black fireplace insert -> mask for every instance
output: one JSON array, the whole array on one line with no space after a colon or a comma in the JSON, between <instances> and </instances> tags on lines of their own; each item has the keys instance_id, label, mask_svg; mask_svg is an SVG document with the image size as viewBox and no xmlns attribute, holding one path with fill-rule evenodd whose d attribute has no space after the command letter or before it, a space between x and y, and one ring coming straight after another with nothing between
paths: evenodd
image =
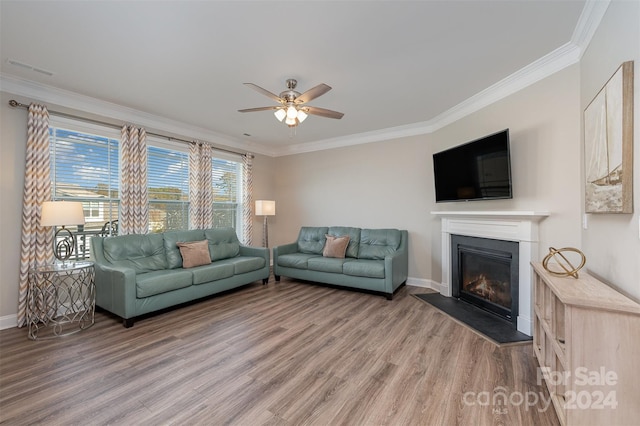
<instances>
[{"instance_id":1,"label":"black fireplace insert","mask_svg":"<svg viewBox=\"0 0 640 426\"><path fill-rule=\"evenodd\" d=\"M519 242L508 241L458 235L451 235L452 292L452 296L477 306L512 322L516 326L518 310Z\"/></svg>"}]
</instances>

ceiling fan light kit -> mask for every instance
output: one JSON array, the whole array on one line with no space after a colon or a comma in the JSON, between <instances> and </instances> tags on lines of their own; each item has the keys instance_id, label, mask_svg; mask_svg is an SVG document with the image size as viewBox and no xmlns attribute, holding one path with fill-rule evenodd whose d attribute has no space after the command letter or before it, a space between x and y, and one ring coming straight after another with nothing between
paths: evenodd
<instances>
[{"instance_id":1,"label":"ceiling fan light kit","mask_svg":"<svg viewBox=\"0 0 640 426\"><path fill-rule=\"evenodd\" d=\"M326 109L303 105L331 90L331 87L323 83L318 85L307 91L301 94L294 90L298 82L294 79L287 79L286 84L288 89L277 95L261 87L251 83L243 83L248 86L279 103L281 106L262 107L238 110L241 112L252 112L270 110L275 110L274 114L278 121L283 122L290 127L295 127L306 119L310 114L328 118L341 119L344 114L339 112Z\"/></svg>"},{"instance_id":2,"label":"ceiling fan light kit","mask_svg":"<svg viewBox=\"0 0 640 426\"><path fill-rule=\"evenodd\" d=\"M287 115L287 114L284 109L277 109L274 114L278 120L282 122L283 120Z\"/></svg>"}]
</instances>

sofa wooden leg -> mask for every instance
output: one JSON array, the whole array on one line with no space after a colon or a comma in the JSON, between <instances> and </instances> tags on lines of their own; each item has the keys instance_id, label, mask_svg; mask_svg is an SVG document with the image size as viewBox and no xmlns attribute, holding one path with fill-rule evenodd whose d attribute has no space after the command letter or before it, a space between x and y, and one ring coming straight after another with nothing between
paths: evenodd
<instances>
[{"instance_id":1,"label":"sofa wooden leg","mask_svg":"<svg viewBox=\"0 0 640 426\"><path fill-rule=\"evenodd\" d=\"M268 278L264 278L266 279L262 279L262 284L265 285L268 283Z\"/></svg>"},{"instance_id":2,"label":"sofa wooden leg","mask_svg":"<svg viewBox=\"0 0 640 426\"><path fill-rule=\"evenodd\" d=\"M393 298L393 293L387 293L386 296L387 300L392 300Z\"/></svg>"},{"instance_id":3,"label":"sofa wooden leg","mask_svg":"<svg viewBox=\"0 0 640 426\"><path fill-rule=\"evenodd\" d=\"M123 319L123 326L126 328L131 328L134 324L134 319L132 318L126 318L128 319Z\"/></svg>"},{"instance_id":4,"label":"sofa wooden leg","mask_svg":"<svg viewBox=\"0 0 640 426\"><path fill-rule=\"evenodd\" d=\"M278 275L274 275L275 280L278 282L279 282L281 277Z\"/></svg>"}]
</instances>

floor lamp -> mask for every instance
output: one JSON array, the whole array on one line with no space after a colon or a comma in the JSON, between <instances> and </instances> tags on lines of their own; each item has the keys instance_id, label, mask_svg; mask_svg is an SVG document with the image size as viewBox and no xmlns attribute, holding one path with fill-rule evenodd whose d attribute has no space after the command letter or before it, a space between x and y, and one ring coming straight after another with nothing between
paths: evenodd
<instances>
[{"instance_id":1,"label":"floor lamp","mask_svg":"<svg viewBox=\"0 0 640 426\"><path fill-rule=\"evenodd\" d=\"M263 247L268 247L268 231L267 216L275 216L275 201L271 200L256 200L255 205L255 214L258 216L264 216L263 227Z\"/></svg>"}]
</instances>

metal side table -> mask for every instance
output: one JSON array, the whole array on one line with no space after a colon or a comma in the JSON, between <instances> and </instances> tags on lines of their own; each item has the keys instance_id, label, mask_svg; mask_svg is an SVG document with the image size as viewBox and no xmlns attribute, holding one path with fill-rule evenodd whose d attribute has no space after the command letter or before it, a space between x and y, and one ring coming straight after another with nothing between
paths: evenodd
<instances>
[{"instance_id":1,"label":"metal side table","mask_svg":"<svg viewBox=\"0 0 640 426\"><path fill-rule=\"evenodd\" d=\"M29 286L27 300L27 308L28 336L31 340L52 338L72 334L91 327L95 321L95 297L94 266L93 262L83 261L79 262L68 262L64 264L52 264L36 267L29 271Z\"/></svg>"}]
</instances>

